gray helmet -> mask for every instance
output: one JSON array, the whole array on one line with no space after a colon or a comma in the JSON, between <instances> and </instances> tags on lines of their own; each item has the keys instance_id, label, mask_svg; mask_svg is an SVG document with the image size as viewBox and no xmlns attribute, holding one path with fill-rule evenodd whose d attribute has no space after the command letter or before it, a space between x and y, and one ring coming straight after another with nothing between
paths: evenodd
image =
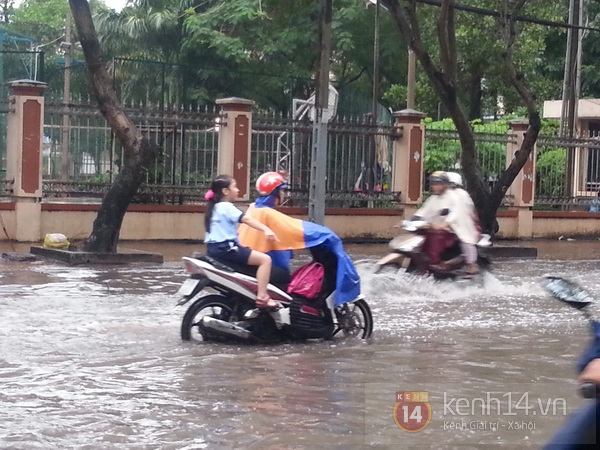
<instances>
[{"instance_id":1,"label":"gray helmet","mask_svg":"<svg viewBox=\"0 0 600 450\"><path fill-rule=\"evenodd\" d=\"M449 179L447 174L445 173L447 172L439 171L434 171L429 177L429 181L430 183L434 182L445 183L449 183Z\"/></svg>"}]
</instances>

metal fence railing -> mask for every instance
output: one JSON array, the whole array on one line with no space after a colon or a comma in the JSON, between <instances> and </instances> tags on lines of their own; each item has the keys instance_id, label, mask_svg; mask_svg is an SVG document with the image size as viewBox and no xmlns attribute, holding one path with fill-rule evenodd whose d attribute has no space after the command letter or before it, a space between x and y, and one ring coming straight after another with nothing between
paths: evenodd
<instances>
[{"instance_id":1,"label":"metal fence railing","mask_svg":"<svg viewBox=\"0 0 600 450\"><path fill-rule=\"evenodd\" d=\"M397 200L397 193L391 192L392 142L399 135L396 128L348 119L331 121L328 126L327 187L327 206L367 206L392 207L392 200ZM262 172L269 170L285 170L288 174L295 205L306 205L308 200L312 147L312 123L307 120L296 120L265 116L253 118L252 163L251 179L255 180Z\"/></svg>"},{"instance_id":2,"label":"metal fence railing","mask_svg":"<svg viewBox=\"0 0 600 450\"><path fill-rule=\"evenodd\" d=\"M536 184L536 205L540 207L586 210L593 204L597 203L600 192L600 137L591 134L574 138L561 138L553 136L539 136L537 144ZM568 168L569 164L574 169L569 173Z\"/></svg>"},{"instance_id":3,"label":"metal fence railing","mask_svg":"<svg viewBox=\"0 0 600 450\"><path fill-rule=\"evenodd\" d=\"M96 189L95 185L110 184L120 169L123 156L123 149L110 128L95 106L87 104L75 104L65 105L47 102L45 110L43 161L43 171L47 196L59 195L64 196L65 192L88 191L93 196L101 195L104 189ZM195 186L200 190L205 188L216 174L218 137L218 113L210 110L164 110L148 108L125 108L129 118L134 122L155 148L157 157L147 174L145 183L148 196L162 186L167 193L163 196L156 194L159 202L172 195L180 186L182 194Z\"/></svg>"},{"instance_id":4,"label":"metal fence railing","mask_svg":"<svg viewBox=\"0 0 600 450\"><path fill-rule=\"evenodd\" d=\"M145 182L135 200L147 203L184 203L201 200L201 195L216 175L220 116L216 110L163 109L158 106L126 107L125 112L157 150L157 158L148 172ZM99 198L103 196L121 168L123 149L105 120L93 103L86 101L79 101L68 104L47 99L45 109L42 161L43 190L45 198ZM327 206L352 206L393 207L398 197L391 189L392 145L399 132L397 128L346 119L329 123L328 127ZM278 117L254 117L251 139L251 183L263 172L270 170L287 170L291 185L294 204L301 207L307 204L309 187L312 144L312 124L308 121L296 121Z\"/></svg>"},{"instance_id":5,"label":"metal fence railing","mask_svg":"<svg viewBox=\"0 0 600 450\"><path fill-rule=\"evenodd\" d=\"M148 172L145 182L136 201L182 203L201 200L201 195L216 174L220 114L214 109L165 108L146 105L142 107L125 107L127 114L156 148L158 157ZM123 151L110 128L93 103L85 101L77 101L67 105L47 98L46 104L42 155L43 163L44 195L48 197L101 197L120 169ZM401 197L391 189L391 174L393 141L402 134L402 129L358 120L344 119L331 121L328 126L327 191L327 206L350 206L393 207ZM598 200L600 189L600 137L593 135L570 139L542 135L538 138L536 151L535 204L537 208L586 210ZM311 121L254 114L251 138L251 184L263 172L273 170L287 170L295 206L304 206L308 203L313 130ZM425 135L424 168L425 174L438 170L460 170L460 142L455 131L427 127ZM509 133L476 133L475 138L481 172L491 187L506 166L506 149L515 137ZM0 179L4 179L6 168L6 125L0 133ZM0 124L6 122L9 105L7 99L0 99ZM574 171L567 175L567 161L569 157Z\"/></svg>"}]
</instances>

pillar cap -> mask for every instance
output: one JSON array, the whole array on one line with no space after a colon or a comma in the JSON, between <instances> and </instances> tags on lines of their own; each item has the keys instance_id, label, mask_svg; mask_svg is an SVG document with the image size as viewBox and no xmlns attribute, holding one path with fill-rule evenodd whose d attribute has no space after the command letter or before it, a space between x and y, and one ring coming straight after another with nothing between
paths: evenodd
<instances>
[{"instance_id":1,"label":"pillar cap","mask_svg":"<svg viewBox=\"0 0 600 450\"><path fill-rule=\"evenodd\" d=\"M394 115L396 125L407 124L411 124L413 125L420 124L422 119L426 118L426 114L412 109L405 109L399 111L393 112L393 117Z\"/></svg>"},{"instance_id":2,"label":"pillar cap","mask_svg":"<svg viewBox=\"0 0 600 450\"><path fill-rule=\"evenodd\" d=\"M393 116L396 118L406 118L404 117L417 118L422 119L426 117L426 114L422 112L412 109L404 109L402 110L393 112Z\"/></svg>"},{"instance_id":3,"label":"pillar cap","mask_svg":"<svg viewBox=\"0 0 600 450\"><path fill-rule=\"evenodd\" d=\"M32 86L44 88L47 86L47 83L39 81L28 79L22 79L18 80L14 80L6 82L7 85L11 87L14 86Z\"/></svg>"},{"instance_id":4,"label":"pillar cap","mask_svg":"<svg viewBox=\"0 0 600 450\"><path fill-rule=\"evenodd\" d=\"M227 98L219 99L216 100L216 104L220 105L237 104L248 106L253 106L257 103L255 101L243 98L235 97L231 97Z\"/></svg>"},{"instance_id":5,"label":"pillar cap","mask_svg":"<svg viewBox=\"0 0 600 450\"><path fill-rule=\"evenodd\" d=\"M6 85L8 85L9 89L11 95L32 96L41 96L43 92L49 84L42 82L33 80L25 79L20 80L15 80L7 82Z\"/></svg>"},{"instance_id":6,"label":"pillar cap","mask_svg":"<svg viewBox=\"0 0 600 450\"><path fill-rule=\"evenodd\" d=\"M520 129L527 128L529 125L529 120L525 118L521 118L517 119L513 119L506 122L512 129Z\"/></svg>"},{"instance_id":7,"label":"pillar cap","mask_svg":"<svg viewBox=\"0 0 600 450\"><path fill-rule=\"evenodd\" d=\"M246 112L250 112L252 108L256 103L253 101L248 99L235 97L228 97L230 98L217 99L216 104L221 106L222 111L226 112L231 111Z\"/></svg>"}]
</instances>

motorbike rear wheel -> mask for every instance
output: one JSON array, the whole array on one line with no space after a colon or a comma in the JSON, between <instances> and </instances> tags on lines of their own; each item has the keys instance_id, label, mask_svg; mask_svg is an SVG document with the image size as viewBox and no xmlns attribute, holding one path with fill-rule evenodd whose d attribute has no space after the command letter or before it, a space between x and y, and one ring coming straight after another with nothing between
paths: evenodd
<instances>
[{"instance_id":1,"label":"motorbike rear wheel","mask_svg":"<svg viewBox=\"0 0 600 450\"><path fill-rule=\"evenodd\" d=\"M353 302L338 306L335 310L338 322L338 328L333 332L332 337L342 331L344 337L358 337L365 340L371 336L373 329L373 320L371 311L366 301L361 299Z\"/></svg>"},{"instance_id":2,"label":"motorbike rear wheel","mask_svg":"<svg viewBox=\"0 0 600 450\"><path fill-rule=\"evenodd\" d=\"M232 318L235 306L235 301L220 295L209 295L194 302L187 310L182 320L181 329L181 339L185 341L189 341L193 340L198 341L208 341L213 339L210 334L204 333L200 330L199 323L203 316L208 316L219 319L224 321L228 321Z\"/></svg>"}]
</instances>

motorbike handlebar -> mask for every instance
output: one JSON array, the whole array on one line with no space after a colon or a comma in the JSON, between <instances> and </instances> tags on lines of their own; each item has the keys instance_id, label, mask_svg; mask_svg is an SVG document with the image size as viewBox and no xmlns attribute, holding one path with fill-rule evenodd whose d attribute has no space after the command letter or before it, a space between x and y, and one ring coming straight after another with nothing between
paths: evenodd
<instances>
[{"instance_id":1,"label":"motorbike handlebar","mask_svg":"<svg viewBox=\"0 0 600 450\"><path fill-rule=\"evenodd\" d=\"M596 398L600 398L600 386L593 382L584 382L579 384L579 392L582 397L588 399Z\"/></svg>"}]
</instances>

